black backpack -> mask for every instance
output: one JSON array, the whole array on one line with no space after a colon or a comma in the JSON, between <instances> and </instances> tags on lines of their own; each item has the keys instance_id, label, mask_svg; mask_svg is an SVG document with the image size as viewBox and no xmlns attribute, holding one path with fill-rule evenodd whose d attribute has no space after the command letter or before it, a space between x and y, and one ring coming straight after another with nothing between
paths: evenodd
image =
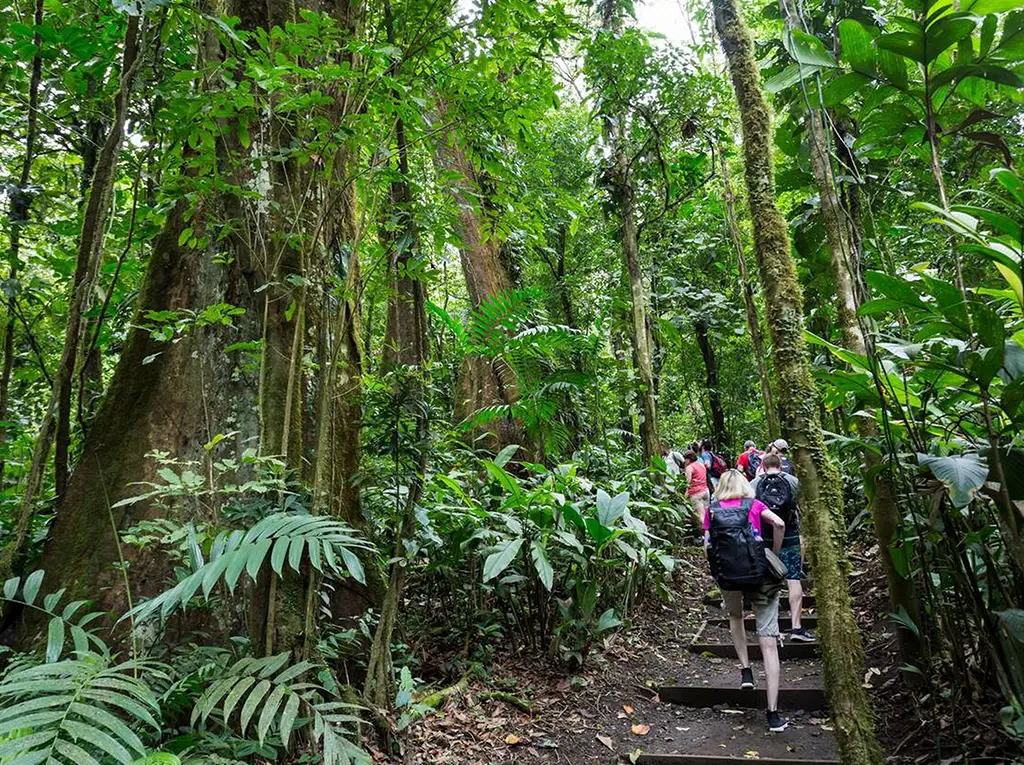
<instances>
[{"instance_id":1,"label":"black backpack","mask_svg":"<svg viewBox=\"0 0 1024 765\"><path fill-rule=\"evenodd\" d=\"M762 460L763 455L755 450L748 455L748 466L746 470L746 477L752 481L756 476Z\"/></svg>"},{"instance_id":2,"label":"black backpack","mask_svg":"<svg viewBox=\"0 0 1024 765\"><path fill-rule=\"evenodd\" d=\"M765 473L760 477L757 488L757 498L781 518L788 527L792 525L793 513L796 507L796 496L790 481L781 473Z\"/></svg>"},{"instance_id":3,"label":"black backpack","mask_svg":"<svg viewBox=\"0 0 1024 765\"><path fill-rule=\"evenodd\" d=\"M767 562L763 543L757 536L749 519L749 514L753 504L753 499L746 499L737 507L723 508L717 500L711 503L709 528L710 538L709 560L712 574L721 589L729 591L757 590L764 582L767 569Z\"/></svg>"}]
</instances>

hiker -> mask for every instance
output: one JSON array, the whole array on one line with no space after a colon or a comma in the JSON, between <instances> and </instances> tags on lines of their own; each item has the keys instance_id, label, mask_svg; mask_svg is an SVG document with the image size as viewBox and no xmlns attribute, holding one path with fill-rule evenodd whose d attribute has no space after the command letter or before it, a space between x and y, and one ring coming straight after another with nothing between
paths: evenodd
<instances>
[{"instance_id":1,"label":"hiker","mask_svg":"<svg viewBox=\"0 0 1024 765\"><path fill-rule=\"evenodd\" d=\"M706 470L711 482L711 490L715 488L721 475L728 470L727 464L721 456L714 453L710 439L704 439L700 445L699 457Z\"/></svg>"},{"instance_id":2,"label":"hiker","mask_svg":"<svg viewBox=\"0 0 1024 765\"><path fill-rule=\"evenodd\" d=\"M700 528L711 500L707 479L707 471L695 452L691 449L686 451L683 456L685 474L688 484L686 495L691 504L698 530Z\"/></svg>"},{"instance_id":3,"label":"hiker","mask_svg":"<svg viewBox=\"0 0 1024 765\"><path fill-rule=\"evenodd\" d=\"M747 440L744 444L744 450L739 456L737 460L737 467L749 481L753 481L756 476L761 462L762 454L757 450L755 442L751 440Z\"/></svg>"},{"instance_id":4,"label":"hiker","mask_svg":"<svg viewBox=\"0 0 1024 765\"><path fill-rule=\"evenodd\" d=\"M661 446L661 453L666 465L666 471L674 480L684 469L683 455L679 451L671 449L664 442Z\"/></svg>"},{"instance_id":5,"label":"hiker","mask_svg":"<svg viewBox=\"0 0 1024 765\"><path fill-rule=\"evenodd\" d=\"M779 554L787 569L786 579L791 615L790 638L795 641L810 642L815 639L813 633L802 627L801 619L803 596L803 542L801 534L798 501L799 482L796 476L783 472L781 456L776 453L766 454L762 461L764 473L756 478L752 485L755 496L785 522L785 531ZM767 529L764 538L766 545L774 542L772 529Z\"/></svg>"},{"instance_id":6,"label":"hiker","mask_svg":"<svg viewBox=\"0 0 1024 765\"><path fill-rule=\"evenodd\" d=\"M796 473L794 465L788 456L789 444L784 438L778 438L770 444L765 454L777 454L780 458L782 472L786 473L795 477ZM762 458L761 464L756 472L757 475L764 475L765 469Z\"/></svg>"},{"instance_id":7,"label":"hiker","mask_svg":"<svg viewBox=\"0 0 1024 765\"><path fill-rule=\"evenodd\" d=\"M723 475L704 520L705 544L712 573L722 592L724 604L728 610L731 635L741 666L741 689L751 690L756 686L749 659L744 622L744 592L752 599L758 636L767 683L767 720L769 729L775 733L784 730L789 722L778 713L780 673L778 646L779 585L769 579L767 559L761 533L764 524L774 528L774 551L778 552L785 532L784 521L756 498L751 485L739 471L731 469Z\"/></svg>"}]
</instances>

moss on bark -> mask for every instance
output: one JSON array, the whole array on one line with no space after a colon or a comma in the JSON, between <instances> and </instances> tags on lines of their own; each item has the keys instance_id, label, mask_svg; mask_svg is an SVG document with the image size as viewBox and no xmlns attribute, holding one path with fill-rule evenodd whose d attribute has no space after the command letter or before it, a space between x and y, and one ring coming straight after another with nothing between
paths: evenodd
<instances>
[{"instance_id":1,"label":"moss on bark","mask_svg":"<svg viewBox=\"0 0 1024 765\"><path fill-rule=\"evenodd\" d=\"M728 61L742 124L746 186L768 323L775 352L775 369L783 432L795 448L794 459L802 484L801 503L819 605L819 634L823 649L826 687L844 765L881 765L883 758L875 737L873 718L862 683L863 644L854 618L848 586L842 496L839 476L827 453L817 413L817 397L808 362L804 334L802 294L792 256L787 224L775 203L771 118L760 87L758 66L750 34L734 0L712 0L716 29Z\"/></svg>"}]
</instances>

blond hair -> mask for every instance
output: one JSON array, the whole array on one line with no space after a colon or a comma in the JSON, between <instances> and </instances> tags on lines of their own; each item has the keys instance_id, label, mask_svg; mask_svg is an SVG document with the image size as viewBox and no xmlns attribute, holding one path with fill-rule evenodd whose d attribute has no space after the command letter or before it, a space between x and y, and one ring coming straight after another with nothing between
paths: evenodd
<instances>
[{"instance_id":1,"label":"blond hair","mask_svg":"<svg viewBox=\"0 0 1024 765\"><path fill-rule=\"evenodd\" d=\"M744 475L736 469L730 469L721 475L715 494L715 499L720 501L741 498L754 498L755 495L752 487Z\"/></svg>"}]
</instances>

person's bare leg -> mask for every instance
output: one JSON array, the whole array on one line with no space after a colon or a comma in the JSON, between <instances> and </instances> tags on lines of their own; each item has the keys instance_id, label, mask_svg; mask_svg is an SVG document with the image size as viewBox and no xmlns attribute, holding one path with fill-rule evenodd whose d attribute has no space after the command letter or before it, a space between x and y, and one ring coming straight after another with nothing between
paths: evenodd
<instances>
[{"instance_id":1,"label":"person's bare leg","mask_svg":"<svg viewBox=\"0 0 1024 765\"><path fill-rule=\"evenodd\" d=\"M768 710L777 710L780 681L780 666L777 637L760 637L759 639L767 685L767 702Z\"/></svg>"},{"instance_id":2,"label":"person's bare leg","mask_svg":"<svg viewBox=\"0 0 1024 765\"><path fill-rule=\"evenodd\" d=\"M723 593L729 613L730 630L734 646L742 668L750 667L744 623L743 604L742 593Z\"/></svg>"},{"instance_id":3,"label":"person's bare leg","mask_svg":"<svg viewBox=\"0 0 1024 765\"><path fill-rule=\"evenodd\" d=\"M791 616L791 629L800 629L802 625L801 620L803 596L802 582L799 580L787 580L787 585Z\"/></svg>"}]
</instances>

